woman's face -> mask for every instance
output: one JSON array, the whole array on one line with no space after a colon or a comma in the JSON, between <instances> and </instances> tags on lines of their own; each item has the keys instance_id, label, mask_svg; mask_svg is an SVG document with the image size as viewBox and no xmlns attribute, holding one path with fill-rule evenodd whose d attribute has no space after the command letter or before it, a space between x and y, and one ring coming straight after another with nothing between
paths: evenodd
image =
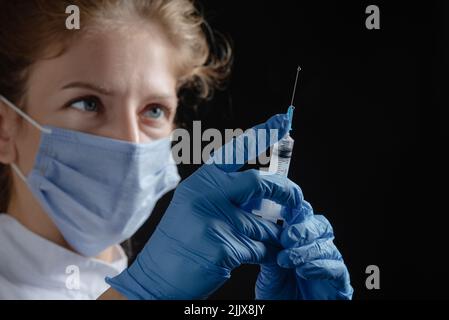
<instances>
[{"instance_id":1,"label":"woman's face","mask_svg":"<svg viewBox=\"0 0 449 320\"><path fill-rule=\"evenodd\" d=\"M33 66L28 81L26 112L40 124L54 126L136 143L150 142L167 136L172 132L177 103L176 87L177 81L175 58L175 50L158 27L146 24L145 29L140 25L134 28L120 29L108 32L97 32L78 38L63 55L56 58L40 61ZM33 166L39 143L40 135L35 128L24 122L16 137L17 162L24 172L29 172Z\"/></svg>"}]
</instances>

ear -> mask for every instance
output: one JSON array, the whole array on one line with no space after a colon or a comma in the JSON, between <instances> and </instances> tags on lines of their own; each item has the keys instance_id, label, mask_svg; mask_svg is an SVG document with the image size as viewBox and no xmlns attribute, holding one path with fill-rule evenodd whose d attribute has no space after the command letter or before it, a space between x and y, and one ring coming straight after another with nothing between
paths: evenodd
<instances>
[{"instance_id":1,"label":"ear","mask_svg":"<svg viewBox=\"0 0 449 320\"><path fill-rule=\"evenodd\" d=\"M14 143L15 138L17 130L17 117L14 111L9 107L2 101L0 99L0 163L6 164L10 164L16 162L16 149Z\"/></svg>"}]
</instances>

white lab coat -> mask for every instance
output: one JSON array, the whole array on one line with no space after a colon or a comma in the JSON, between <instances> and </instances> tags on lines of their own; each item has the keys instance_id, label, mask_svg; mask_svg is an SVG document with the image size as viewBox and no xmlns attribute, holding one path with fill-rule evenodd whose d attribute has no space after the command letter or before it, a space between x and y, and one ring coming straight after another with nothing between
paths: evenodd
<instances>
[{"instance_id":1,"label":"white lab coat","mask_svg":"<svg viewBox=\"0 0 449 320\"><path fill-rule=\"evenodd\" d=\"M106 276L115 276L127 267L127 258L122 248L117 245L112 263L106 263L94 258L87 258L59 246L33 233L27 229L11 216L4 214L0 214L0 299L95 299L103 293L108 287L104 280Z\"/></svg>"}]
</instances>

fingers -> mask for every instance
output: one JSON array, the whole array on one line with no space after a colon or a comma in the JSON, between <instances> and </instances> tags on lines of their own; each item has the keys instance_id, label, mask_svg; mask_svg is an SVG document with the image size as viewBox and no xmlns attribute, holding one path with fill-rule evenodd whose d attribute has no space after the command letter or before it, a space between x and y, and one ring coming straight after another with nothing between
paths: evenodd
<instances>
[{"instance_id":1,"label":"fingers","mask_svg":"<svg viewBox=\"0 0 449 320\"><path fill-rule=\"evenodd\" d=\"M331 260L314 260L306 263L296 269L296 274L303 279L308 280L335 280L338 287L344 287L345 285L350 283L349 273L343 261Z\"/></svg>"},{"instance_id":2,"label":"fingers","mask_svg":"<svg viewBox=\"0 0 449 320\"><path fill-rule=\"evenodd\" d=\"M277 255L279 251L279 248L274 246L250 239L247 237L240 237L240 244L236 245L238 254L238 259L241 264L275 264Z\"/></svg>"},{"instance_id":3,"label":"fingers","mask_svg":"<svg viewBox=\"0 0 449 320\"><path fill-rule=\"evenodd\" d=\"M311 205L307 201L303 200L299 209L295 208L286 207L284 206L281 213L282 217L284 218L288 225L292 225L294 224L301 223L307 218L313 216L313 209Z\"/></svg>"},{"instance_id":4,"label":"fingers","mask_svg":"<svg viewBox=\"0 0 449 320\"><path fill-rule=\"evenodd\" d=\"M306 219L301 223L291 225L282 232L281 237L281 243L284 248L300 247L309 244L318 239L325 238L333 238L334 235L332 227L328 220L324 216L318 215L314 215L307 219Z\"/></svg>"},{"instance_id":5,"label":"fingers","mask_svg":"<svg viewBox=\"0 0 449 320\"><path fill-rule=\"evenodd\" d=\"M281 227L246 211L228 199L227 191L234 193L237 195L242 192L242 183L227 182L223 184L222 179L219 178L221 183L216 185L214 193L210 194L206 197L201 199L202 203L207 203L211 207L208 211L209 215L214 216L224 221L236 232L249 238L257 241L266 242L281 248L280 237L282 231ZM212 170L208 170L209 179L216 179L218 175L227 175L216 168Z\"/></svg>"},{"instance_id":6,"label":"fingers","mask_svg":"<svg viewBox=\"0 0 449 320\"><path fill-rule=\"evenodd\" d=\"M282 251L278 254L277 261L280 267L289 268L299 267L310 261L319 260L342 260L342 257L339 251L331 239L320 239L310 244L300 247L288 249Z\"/></svg>"},{"instance_id":7,"label":"fingers","mask_svg":"<svg viewBox=\"0 0 449 320\"><path fill-rule=\"evenodd\" d=\"M300 187L286 177L278 175L261 175L258 170L248 170L243 172L236 172L227 174L228 179L223 186L223 190L226 194L229 200L237 206L246 203L252 199L265 198L288 207L300 209L303 200L303 196Z\"/></svg>"},{"instance_id":8,"label":"fingers","mask_svg":"<svg viewBox=\"0 0 449 320\"><path fill-rule=\"evenodd\" d=\"M281 245L279 239L283 228L271 222L256 216L248 213L243 210L238 208L234 208L236 213L228 216L231 224L237 232L246 236L253 240L262 242L267 243L275 247L279 250L281 249Z\"/></svg>"},{"instance_id":9,"label":"fingers","mask_svg":"<svg viewBox=\"0 0 449 320\"><path fill-rule=\"evenodd\" d=\"M322 300L326 300L330 299L335 300L351 300L354 291L350 283L350 278L349 273L343 261L329 260L316 260L307 263L295 269L296 270L298 289L304 299Z\"/></svg>"},{"instance_id":10,"label":"fingers","mask_svg":"<svg viewBox=\"0 0 449 320\"><path fill-rule=\"evenodd\" d=\"M290 300L297 299L298 295L296 283L296 278L295 271L282 268L277 265L268 265L266 264L261 266L256 283L255 291L256 299L269 300Z\"/></svg>"},{"instance_id":11,"label":"fingers","mask_svg":"<svg viewBox=\"0 0 449 320\"><path fill-rule=\"evenodd\" d=\"M272 145L284 137L287 132L289 124L289 120L287 114L279 114L270 118L267 122L258 125L252 128L223 146L212 155L210 159L206 163L206 165L214 164L216 167L225 172L234 172L240 169L247 161L254 159ZM272 130L277 130L277 134L271 135L276 132Z\"/></svg>"}]
</instances>

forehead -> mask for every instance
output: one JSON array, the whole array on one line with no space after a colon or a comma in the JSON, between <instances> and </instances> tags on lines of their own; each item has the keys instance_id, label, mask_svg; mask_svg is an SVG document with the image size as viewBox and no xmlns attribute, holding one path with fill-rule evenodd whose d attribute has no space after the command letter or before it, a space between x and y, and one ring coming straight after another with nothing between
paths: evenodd
<instances>
[{"instance_id":1,"label":"forehead","mask_svg":"<svg viewBox=\"0 0 449 320\"><path fill-rule=\"evenodd\" d=\"M177 77L176 50L167 39L161 29L154 25L147 24L134 27L108 29L104 28L92 31L74 38L64 53L56 58L39 61L34 67L29 80L33 83L33 74L37 79L36 83L52 87L56 86L60 87L71 81L82 81L91 82L103 87L122 93L143 89L147 90L172 91L176 87Z\"/></svg>"}]
</instances>

